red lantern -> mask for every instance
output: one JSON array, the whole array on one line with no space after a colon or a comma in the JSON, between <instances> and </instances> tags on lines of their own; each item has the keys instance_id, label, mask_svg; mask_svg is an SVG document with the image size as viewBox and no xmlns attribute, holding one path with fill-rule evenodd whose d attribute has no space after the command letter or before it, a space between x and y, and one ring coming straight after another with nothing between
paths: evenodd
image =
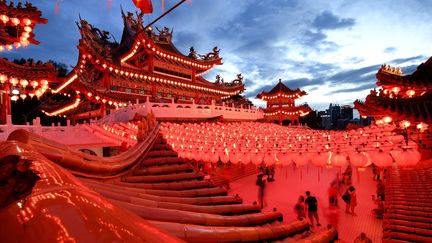
<instances>
[{"instance_id":1,"label":"red lantern","mask_svg":"<svg viewBox=\"0 0 432 243\"><path fill-rule=\"evenodd\" d=\"M379 167L386 167L391 166L393 162L393 158L390 156L389 152L385 152L382 150L378 150L380 151L369 151L368 153L373 163Z\"/></svg>"},{"instance_id":2,"label":"red lantern","mask_svg":"<svg viewBox=\"0 0 432 243\"><path fill-rule=\"evenodd\" d=\"M330 163L330 152L320 152L316 153L312 161L313 164L317 166L324 166Z\"/></svg>"},{"instance_id":3,"label":"red lantern","mask_svg":"<svg viewBox=\"0 0 432 243\"><path fill-rule=\"evenodd\" d=\"M414 166L419 162L421 158L421 154L416 150L412 149L406 149L400 150L402 149L397 149L390 152L391 154L398 166L405 167Z\"/></svg>"},{"instance_id":4,"label":"red lantern","mask_svg":"<svg viewBox=\"0 0 432 243\"><path fill-rule=\"evenodd\" d=\"M347 159L347 155L344 153L340 153L336 152L338 153L332 155L331 160L331 164L334 166L341 167L348 163Z\"/></svg>"},{"instance_id":5,"label":"red lantern","mask_svg":"<svg viewBox=\"0 0 432 243\"><path fill-rule=\"evenodd\" d=\"M252 163L255 163L253 164L258 165L262 163L263 159L263 154L261 153L256 153L258 154L254 154L251 159Z\"/></svg>"},{"instance_id":6,"label":"red lantern","mask_svg":"<svg viewBox=\"0 0 432 243\"><path fill-rule=\"evenodd\" d=\"M368 161L368 159L364 153L360 152L353 152L349 154L350 161L351 165L355 166L356 167L365 167L367 165Z\"/></svg>"},{"instance_id":7,"label":"red lantern","mask_svg":"<svg viewBox=\"0 0 432 243\"><path fill-rule=\"evenodd\" d=\"M274 165L276 162L276 158L274 154L270 152L267 152L264 157L264 162L268 165Z\"/></svg>"},{"instance_id":8,"label":"red lantern","mask_svg":"<svg viewBox=\"0 0 432 243\"><path fill-rule=\"evenodd\" d=\"M151 0L133 0L133 4L134 3L136 7L140 9L142 13L151 13L153 12L153 8Z\"/></svg>"},{"instance_id":9,"label":"red lantern","mask_svg":"<svg viewBox=\"0 0 432 243\"><path fill-rule=\"evenodd\" d=\"M296 164L298 167L306 165L309 162L310 154L306 152L301 152L299 153L294 157L296 159L294 160L293 160Z\"/></svg>"}]
</instances>

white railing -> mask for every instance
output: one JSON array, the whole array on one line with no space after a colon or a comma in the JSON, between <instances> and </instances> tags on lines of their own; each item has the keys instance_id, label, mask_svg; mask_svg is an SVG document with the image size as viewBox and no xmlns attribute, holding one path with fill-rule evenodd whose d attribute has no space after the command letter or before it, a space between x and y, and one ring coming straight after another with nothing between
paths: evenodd
<instances>
[{"instance_id":1,"label":"white railing","mask_svg":"<svg viewBox=\"0 0 432 243\"><path fill-rule=\"evenodd\" d=\"M226 120L247 121L255 121L264 118L263 111L254 107L230 107L224 103L221 105L217 105L213 100L211 104L195 104L193 100L191 104L183 103L175 103L173 98L170 102L150 102L148 98L145 103L130 104L128 107L112 111L111 114L100 120L100 122L126 122L131 120L136 113L144 115L152 111L156 118L163 119L201 119L221 117Z\"/></svg>"},{"instance_id":2,"label":"white railing","mask_svg":"<svg viewBox=\"0 0 432 243\"><path fill-rule=\"evenodd\" d=\"M115 141L106 138L97 134L93 130L89 129L87 124L80 124L73 126L71 125L69 119L66 126L60 126L60 124L52 124L52 126L41 126L39 117L33 120L32 124L22 125L13 125L9 115L7 124L3 125L0 125L0 141L5 141L10 133L18 129L23 129L37 134L49 139L59 141L64 144L79 147L79 145L116 145Z\"/></svg>"}]
</instances>

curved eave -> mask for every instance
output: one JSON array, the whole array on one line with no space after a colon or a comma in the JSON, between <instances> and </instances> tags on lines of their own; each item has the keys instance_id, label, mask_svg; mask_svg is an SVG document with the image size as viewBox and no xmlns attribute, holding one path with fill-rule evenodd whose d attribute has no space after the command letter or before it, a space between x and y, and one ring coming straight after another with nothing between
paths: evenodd
<instances>
[{"instance_id":1,"label":"curved eave","mask_svg":"<svg viewBox=\"0 0 432 243\"><path fill-rule=\"evenodd\" d=\"M432 121L432 100L430 96L424 97L411 98L401 99L389 99L381 97L373 96L369 95L366 100L367 101L363 104L368 108L367 112L372 115L377 116L383 116L388 115L392 116L396 120L401 120L406 119L411 121L428 122L428 123Z\"/></svg>"},{"instance_id":2,"label":"curved eave","mask_svg":"<svg viewBox=\"0 0 432 243\"><path fill-rule=\"evenodd\" d=\"M307 95L307 93L305 91L295 90L291 92L276 92L278 93L263 92L259 93L256 97L257 99L261 99L267 101L281 98L292 99L297 99L302 97L303 96Z\"/></svg>"},{"instance_id":3,"label":"curved eave","mask_svg":"<svg viewBox=\"0 0 432 243\"><path fill-rule=\"evenodd\" d=\"M432 82L429 80L419 80L412 77L412 75L400 75L387 72L381 69L377 72L376 77L378 80L377 85L380 86L394 86L415 88L415 87L427 89L432 89Z\"/></svg>"},{"instance_id":4,"label":"curved eave","mask_svg":"<svg viewBox=\"0 0 432 243\"><path fill-rule=\"evenodd\" d=\"M201 71L206 71L213 67L214 65L218 65L222 64L222 58L218 58L206 60L199 60L191 58L185 55L180 53L179 51L175 52L171 52L167 51L148 37L145 33L140 33L138 38L140 45L142 45L147 49L160 56L164 58L168 58L181 63L190 63L189 66ZM134 47L138 42L138 40L135 40ZM175 48L174 46L175 50L178 50Z\"/></svg>"},{"instance_id":5,"label":"curved eave","mask_svg":"<svg viewBox=\"0 0 432 243\"><path fill-rule=\"evenodd\" d=\"M264 109L264 116L267 117L278 117L282 115L283 116L305 116L309 114L312 110L309 106L296 106L292 107L277 107Z\"/></svg>"},{"instance_id":6,"label":"curved eave","mask_svg":"<svg viewBox=\"0 0 432 243\"><path fill-rule=\"evenodd\" d=\"M130 68L118 66L105 61L99 61L103 59L98 55L94 56L88 54L80 53L80 55L78 63L65 80L62 85L67 84L73 77L72 73L78 75L83 72L85 67L84 64L90 62L96 68L101 71L106 70L110 71L110 74L123 79L127 79L136 82L145 82L170 85L182 88L186 88L193 89L204 92L215 93L218 95L223 96L236 95L234 94L244 90L244 85L226 86L220 86L205 80L204 78L200 78L201 82L197 82L187 81L182 79L155 73L152 74L146 71L138 70Z\"/></svg>"}]
</instances>

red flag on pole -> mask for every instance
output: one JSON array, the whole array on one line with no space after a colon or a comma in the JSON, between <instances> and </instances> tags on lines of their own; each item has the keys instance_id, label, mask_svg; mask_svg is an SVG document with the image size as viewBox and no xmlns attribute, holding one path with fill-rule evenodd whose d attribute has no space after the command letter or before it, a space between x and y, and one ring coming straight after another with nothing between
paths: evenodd
<instances>
[{"instance_id":1,"label":"red flag on pole","mask_svg":"<svg viewBox=\"0 0 432 243\"><path fill-rule=\"evenodd\" d=\"M163 0L161 0L162 10L163 13L165 10L165 1Z\"/></svg>"},{"instance_id":2,"label":"red flag on pole","mask_svg":"<svg viewBox=\"0 0 432 243\"><path fill-rule=\"evenodd\" d=\"M153 11L153 6L151 0L133 0L133 4L134 3L136 7L140 9L142 13L152 13Z\"/></svg>"}]
</instances>

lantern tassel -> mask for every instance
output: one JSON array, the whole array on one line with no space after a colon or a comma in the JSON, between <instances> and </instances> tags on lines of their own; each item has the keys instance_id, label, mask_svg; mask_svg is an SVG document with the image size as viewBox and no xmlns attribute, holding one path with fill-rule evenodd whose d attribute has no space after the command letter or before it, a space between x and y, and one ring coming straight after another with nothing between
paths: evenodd
<instances>
[{"instance_id":1,"label":"lantern tassel","mask_svg":"<svg viewBox=\"0 0 432 243\"><path fill-rule=\"evenodd\" d=\"M319 170L317 171L318 177L318 182L320 182L320 171Z\"/></svg>"},{"instance_id":2,"label":"lantern tassel","mask_svg":"<svg viewBox=\"0 0 432 243\"><path fill-rule=\"evenodd\" d=\"M302 181L302 169L300 169L300 178Z\"/></svg>"}]
</instances>

